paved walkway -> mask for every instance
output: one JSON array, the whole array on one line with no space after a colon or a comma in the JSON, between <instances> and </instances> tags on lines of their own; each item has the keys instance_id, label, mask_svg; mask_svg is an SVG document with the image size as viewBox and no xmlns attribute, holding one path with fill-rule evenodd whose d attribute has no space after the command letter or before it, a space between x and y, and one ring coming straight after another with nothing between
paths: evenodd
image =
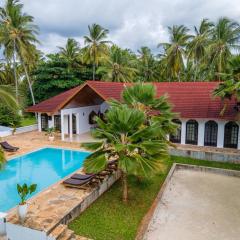
<instances>
[{"instance_id":1,"label":"paved walkway","mask_svg":"<svg viewBox=\"0 0 240 240\"><path fill-rule=\"evenodd\" d=\"M214 173L193 171L191 170L179 170L174 172L174 174L167 186L164 192L163 196L156 209L144 238L144 240L189 240L231 240L238 240L240 235L240 189L240 178L222 175Z\"/></svg>"}]
</instances>

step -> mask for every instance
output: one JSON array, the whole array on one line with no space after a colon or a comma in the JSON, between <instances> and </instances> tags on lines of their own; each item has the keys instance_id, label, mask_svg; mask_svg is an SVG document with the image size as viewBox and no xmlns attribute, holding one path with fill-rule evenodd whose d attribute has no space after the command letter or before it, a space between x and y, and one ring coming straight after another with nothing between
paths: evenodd
<instances>
[{"instance_id":1,"label":"step","mask_svg":"<svg viewBox=\"0 0 240 240\"><path fill-rule=\"evenodd\" d=\"M61 224L59 224L49 235L49 237L53 238L57 240L61 238L65 233L67 230L67 225Z\"/></svg>"},{"instance_id":2,"label":"step","mask_svg":"<svg viewBox=\"0 0 240 240\"><path fill-rule=\"evenodd\" d=\"M57 240L70 240L74 239L74 231L67 229L64 234L65 235L63 235Z\"/></svg>"}]
</instances>

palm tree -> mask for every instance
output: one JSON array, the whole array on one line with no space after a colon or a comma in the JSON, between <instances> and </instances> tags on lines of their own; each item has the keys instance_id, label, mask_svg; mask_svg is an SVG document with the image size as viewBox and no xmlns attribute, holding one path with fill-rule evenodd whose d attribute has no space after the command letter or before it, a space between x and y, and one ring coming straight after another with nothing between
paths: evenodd
<instances>
[{"instance_id":1,"label":"palm tree","mask_svg":"<svg viewBox=\"0 0 240 240\"><path fill-rule=\"evenodd\" d=\"M91 63L93 67L93 80L95 80L96 67L97 67L100 61L101 60L106 59L108 50L107 45L107 44L111 42L105 39L107 39L107 35L109 31L106 29L97 24L92 24L94 25L88 26L89 32L89 36L84 36L84 41L86 45L85 50L84 58L87 63Z\"/></svg>"},{"instance_id":2,"label":"palm tree","mask_svg":"<svg viewBox=\"0 0 240 240\"><path fill-rule=\"evenodd\" d=\"M16 89L16 98L18 102L18 83L16 69L16 58L18 57L23 67L28 83L33 103L35 105L35 101L31 83L28 72L28 64L27 60L34 59L36 49L34 44L39 42L36 38L36 34L38 34L38 30L37 26L33 24L33 17L24 13L22 13L23 5L19 3L19 0L7 0L4 8L0 8L0 18L1 32L0 43L5 47L4 53L7 59L13 59L13 66L15 79Z\"/></svg>"},{"instance_id":3,"label":"palm tree","mask_svg":"<svg viewBox=\"0 0 240 240\"><path fill-rule=\"evenodd\" d=\"M107 122L106 123L99 118L95 118L98 126L93 132L94 137L100 140L100 141L92 143L85 143L82 145L86 148L95 151L85 159L84 166L87 172L98 172L106 168L107 162L114 155L118 161L118 167L122 174L123 186L123 200L125 203L128 199L128 192L127 175L131 174L138 176L142 176L159 172L163 166L162 161L168 157L167 146L164 140L154 140L155 135L158 124L144 125L146 118L145 114L137 109L130 108L125 105L121 105L119 106L112 106L109 110L106 115Z\"/></svg>"},{"instance_id":4,"label":"palm tree","mask_svg":"<svg viewBox=\"0 0 240 240\"><path fill-rule=\"evenodd\" d=\"M68 39L65 47L58 47L60 51L60 57L61 57L66 60L67 63L69 68L73 68L79 66L80 56L80 49L79 45L75 39L69 38Z\"/></svg>"},{"instance_id":5,"label":"palm tree","mask_svg":"<svg viewBox=\"0 0 240 240\"><path fill-rule=\"evenodd\" d=\"M140 48L142 49L138 50L139 58L139 64L140 76L143 78L140 80L149 82L151 81L155 81L159 78L158 73L158 62L155 60L153 55L148 47L142 47Z\"/></svg>"},{"instance_id":6,"label":"palm tree","mask_svg":"<svg viewBox=\"0 0 240 240\"><path fill-rule=\"evenodd\" d=\"M15 98L14 97L14 92L11 86L7 85L0 85L0 103L4 104L5 105L6 105L12 109L16 110L17 108L18 110L18 103L17 103Z\"/></svg>"},{"instance_id":7,"label":"palm tree","mask_svg":"<svg viewBox=\"0 0 240 240\"><path fill-rule=\"evenodd\" d=\"M232 55L231 51L233 50L238 51L240 48L239 44L240 36L240 27L239 23L232 21L229 19L225 17L223 17L218 20L215 26L212 31L212 40L210 46L209 45L210 64L214 67L215 71L218 75L218 79L221 80L221 73L225 72L227 65L228 62Z\"/></svg>"},{"instance_id":8,"label":"palm tree","mask_svg":"<svg viewBox=\"0 0 240 240\"><path fill-rule=\"evenodd\" d=\"M224 81L218 85L218 87L214 90L213 94L215 97L219 97L224 101L224 105L220 115L224 115L225 112L228 104L228 100L230 100L233 98L237 99L236 100L236 105L235 107L237 111L240 111L239 107L240 99L240 55L231 58L228 62L229 73L227 73L221 74L222 78L226 80Z\"/></svg>"},{"instance_id":9,"label":"palm tree","mask_svg":"<svg viewBox=\"0 0 240 240\"><path fill-rule=\"evenodd\" d=\"M135 62L132 58L131 55L128 50L123 50L114 44L110 49L108 58L103 66L100 66L97 72L103 75L103 79L107 81L120 82L131 82L133 81L135 76L136 76L137 70L134 66Z\"/></svg>"},{"instance_id":10,"label":"palm tree","mask_svg":"<svg viewBox=\"0 0 240 240\"><path fill-rule=\"evenodd\" d=\"M156 87L152 84L137 83L131 86L126 86L122 94L123 102L132 108L137 109L143 112L147 117L149 124L153 123L157 123L159 127L157 133L156 131L156 135L160 139L166 139L167 135L175 132L177 126L172 121L176 116L172 111L172 106L169 104L167 96L157 96ZM113 100L111 105L121 105L121 103Z\"/></svg>"},{"instance_id":11,"label":"palm tree","mask_svg":"<svg viewBox=\"0 0 240 240\"><path fill-rule=\"evenodd\" d=\"M162 43L158 44L158 47L163 47L164 50L166 54L166 58L167 66L170 69L171 77L176 78L180 81L180 74L181 72L184 68L184 58L186 55L186 47L189 41L192 37L192 36L188 34L189 30L188 28L182 25L179 26L175 25L172 27L168 27L169 32L170 36L170 43Z\"/></svg>"},{"instance_id":12,"label":"palm tree","mask_svg":"<svg viewBox=\"0 0 240 240\"><path fill-rule=\"evenodd\" d=\"M215 25L207 19L203 19L200 24L199 29L195 26L194 28L195 34L187 46L188 58L188 62L193 61L195 69L194 80L195 82L196 80L198 71L199 71L202 66L202 64L206 64L208 55L207 54L207 47L209 46L211 39L210 40L212 29L212 27Z\"/></svg>"}]
</instances>

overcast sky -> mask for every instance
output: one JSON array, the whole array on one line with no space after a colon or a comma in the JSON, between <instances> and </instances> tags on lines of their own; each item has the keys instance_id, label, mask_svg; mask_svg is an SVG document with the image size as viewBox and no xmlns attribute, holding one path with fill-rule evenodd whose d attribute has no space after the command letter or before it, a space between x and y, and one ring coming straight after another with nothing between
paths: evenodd
<instances>
[{"instance_id":1,"label":"overcast sky","mask_svg":"<svg viewBox=\"0 0 240 240\"><path fill-rule=\"evenodd\" d=\"M226 16L240 22L240 7L239 0L144 0L66 0L21 0L24 4L24 10L29 14L35 17L35 22L40 28L40 38L41 44L40 49L46 53L53 52L57 50L56 46L63 46L69 36L75 38L83 45L82 36L88 33L87 25L97 23L110 30L109 38L115 43L125 48L130 48L135 51L142 46L148 46L156 51L156 46L159 42L168 41L167 27L176 24L184 24L190 28L199 24L200 20L204 18L208 18L214 21L221 16ZM0 0L1 3L5 0Z\"/></svg>"}]
</instances>

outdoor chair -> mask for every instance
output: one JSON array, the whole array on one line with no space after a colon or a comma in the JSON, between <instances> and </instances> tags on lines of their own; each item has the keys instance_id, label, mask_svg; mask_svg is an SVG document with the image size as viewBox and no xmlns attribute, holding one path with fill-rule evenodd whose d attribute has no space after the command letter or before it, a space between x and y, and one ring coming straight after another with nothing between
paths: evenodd
<instances>
[{"instance_id":1,"label":"outdoor chair","mask_svg":"<svg viewBox=\"0 0 240 240\"><path fill-rule=\"evenodd\" d=\"M20 148L16 147L15 147L9 144L8 142L4 141L5 142L0 142L0 144L3 149L4 150L10 152L15 152Z\"/></svg>"}]
</instances>

